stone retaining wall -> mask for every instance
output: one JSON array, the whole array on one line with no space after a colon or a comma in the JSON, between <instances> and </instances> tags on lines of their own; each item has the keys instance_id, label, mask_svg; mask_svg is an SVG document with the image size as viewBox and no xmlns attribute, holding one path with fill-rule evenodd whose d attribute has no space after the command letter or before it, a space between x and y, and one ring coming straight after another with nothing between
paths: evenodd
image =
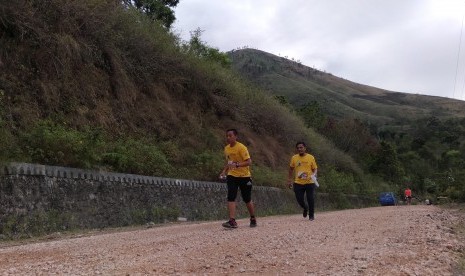
<instances>
[{"instance_id":1,"label":"stone retaining wall","mask_svg":"<svg viewBox=\"0 0 465 276\"><path fill-rule=\"evenodd\" d=\"M181 219L191 221L227 218L226 199L227 190L225 183L208 182L180 179L175 179L116 173L103 172L61 167L22 163L13 163L4 167L0 177L0 234L5 236L29 234L40 234L73 229L114 227L153 222L157 223ZM253 186L253 199L256 205L258 215L288 213L297 211L292 192L276 188ZM244 204L238 203L238 216L246 216L246 209Z\"/></svg>"},{"instance_id":2,"label":"stone retaining wall","mask_svg":"<svg viewBox=\"0 0 465 276\"><path fill-rule=\"evenodd\" d=\"M180 219L190 221L220 219L227 219L226 199L227 189L224 183L165 178L86 170L71 168L23 163L13 163L6 166L0 172L0 237L20 237L26 235L39 235L59 231L77 229L115 227L151 223L161 223ZM270 187L254 186L252 197L255 203L258 216L301 212L291 191ZM316 208L330 209L334 204L328 195L318 194ZM244 204L238 203L238 217L248 215ZM353 206L359 207L365 203L352 200Z\"/></svg>"}]
</instances>

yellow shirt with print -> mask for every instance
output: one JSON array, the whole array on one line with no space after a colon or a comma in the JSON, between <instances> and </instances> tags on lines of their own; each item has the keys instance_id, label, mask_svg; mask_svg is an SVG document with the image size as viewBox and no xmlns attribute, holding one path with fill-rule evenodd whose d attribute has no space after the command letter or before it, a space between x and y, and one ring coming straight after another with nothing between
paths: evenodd
<instances>
[{"instance_id":1,"label":"yellow shirt with print","mask_svg":"<svg viewBox=\"0 0 465 276\"><path fill-rule=\"evenodd\" d=\"M294 183L299 184L314 184L313 180L311 178L312 173L313 175L313 170L317 170L317 165L314 157L308 153L301 157L299 154L292 156L290 163L290 167L294 168L295 177L294 179Z\"/></svg>"},{"instance_id":2,"label":"yellow shirt with print","mask_svg":"<svg viewBox=\"0 0 465 276\"><path fill-rule=\"evenodd\" d=\"M248 159L250 159L250 156L248 150L246 146L239 142L236 142L234 146L232 148L229 144L225 146L224 151L228 163L231 162L235 163L236 162L242 162ZM247 167L229 168L228 172L228 176L229 175L236 177L250 177L251 175L249 166L245 166Z\"/></svg>"}]
</instances>

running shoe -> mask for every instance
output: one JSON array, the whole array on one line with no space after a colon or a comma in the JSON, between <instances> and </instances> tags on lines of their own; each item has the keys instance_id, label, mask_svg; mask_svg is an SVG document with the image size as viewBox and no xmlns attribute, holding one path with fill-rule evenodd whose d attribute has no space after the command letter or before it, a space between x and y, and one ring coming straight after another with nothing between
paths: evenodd
<instances>
[{"instance_id":1,"label":"running shoe","mask_svg":"<svg viewBox=\"0 0 465 276\"><path fill-rule=\"evenodd\" d=\"M236 222L235 219L232 219L228 220L229 221L223 223L222 226L226 228L236 228L238 227Z\"/></svg>"},{"instance_id":2,"label":"running shoe","mask_svg":"<svg viewBox=\"0 0 465 276\"><path fill-rule=\"evenodd\" d=\"M309 210L305 209L303 211L303 217L306 218L308 213L308 211Z\"/></svg>"},{"instance_id":3,"label":"running shoe","mask_svg":"<svg viewBox=\"0 0 465 276\"><path fill-rule=\"evenodd\" d=\"M250 227L256 227L257 226L257 222L255 217L251 217L250 220Z\"/></svg>"},{"instance_id":4,"label":"running shoe","mask_svg":"<svg viewBox=\"0 0 465 276\"><path fill-rule=\"evenodd\" d=\"M310 216L309 219L310 221L314 221L314 216Z\"/></svg>"}]
</instances>

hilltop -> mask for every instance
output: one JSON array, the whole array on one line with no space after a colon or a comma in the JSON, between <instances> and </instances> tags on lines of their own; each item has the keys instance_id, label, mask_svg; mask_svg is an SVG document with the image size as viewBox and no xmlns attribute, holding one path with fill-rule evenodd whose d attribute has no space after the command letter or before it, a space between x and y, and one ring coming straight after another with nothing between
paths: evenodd
<instances>
[{"instance_id":1,"label":"hilltop","mask_svg":"<svg viewBox=\"0 0 465 276\"><path fill-rule=\"evenodd\" d=\"M357 118L365 122L377 125L406 125L411 121L430 116L436 116L440 118L457 117L465 118L465 102L448 98L396 92L356 83L304 65L300 63L262 51L254 49L243 49L229 52L234 68L244 76L272 95L284 96L290 104L298 108L310 102L318 102L325 113L339 119L350 117Z\"/></svg>"}]
</instances>

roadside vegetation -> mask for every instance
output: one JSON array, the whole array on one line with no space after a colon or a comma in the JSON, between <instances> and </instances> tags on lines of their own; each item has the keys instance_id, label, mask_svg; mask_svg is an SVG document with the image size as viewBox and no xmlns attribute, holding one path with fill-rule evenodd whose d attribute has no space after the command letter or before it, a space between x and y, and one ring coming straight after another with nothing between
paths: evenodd
<instances>
[{"instance_id":1,"label":"roadside vegetation","mask_svg":"<svg viewBox=\"0 0 465 276\"><path fill-rule=\"evenodd\" d=\"M324 186L329 190L341 189L347 193L359 193L374 185L378 190L393 191L402 199L404 190L408 186L412 189L417 202L429 199L434 203L449 202L465 202L465 102L444 98L392 92L357 84L302 65L297 62L253 49L239 49L229 53L233 61L233 65L244 77L263 89L282 105L299 116L304 121L306 126L328 140L339 150L351 157L364 173L364 180L369 179L367 185L363 186L364 181L359 182L354 174L343 175L335 180L333 174L325 174L325 180L332 178ZM344 182L336 189L330 186ZM342 174L341 170L336 170L336 174Z\"/></svg>"},{"instance_id":2,"label":"roadside vegetation","mask_svg":"<svg viewBox=\"0 0 465 276\"><path fill-rule=\"evenodd\" d=\"M256 87L245 81L230 69L231 61L227 55L201 41L201 29L193 30L190 41L183 41L170 32L168 23L149 15L136 2L51 0L47 1L22 0L0 5L1 31L0 117L1 131L0 159L4 162L14 161L97 169L147 175L205 180L216 180L223 163L224 129L234 127L239 130L241 140L248 145L253 156L255 181L259 185L284 186L287 163L296 141L307 140L321 155L319 161L323 168L330 165L341 172L355 173L362 177L361 171L351 158L335 148L325 138L306 127L301 119Z\"/></svg>"},{"instance_id":3,"label":"roadside vegetation","mask_svg":"<svg viewBox=\"0 0 465 276\"><path fill-rule=\"evenodd\" d=\"M241 141L248 145L252 156L254 181L258 185L284 187L289 159L298 140L306 141L319 164L321 191L338 195L347 193L373 197L380 191L392 190L401 191L408 180L422 194L446 195L455 200L465 200L464 169L464 136L463 121L437 119L436 125L406 133L375 130L363 121L331 119L332 113L320 112L321 104L309 101L305 106L293 106L287 96L277 99L235 72L231 57L201 40L202 29L192 30L190 41L183 41L169 30L175 17L172 9L179 1L147 1L73 0L20 0L0 4L0 162L28 162L158 176L215 181L223 164L224 129L233 127L239 130ZM318 88L333 84L319 80ZM453 123L455 129L446 128ZM443 137L446 131L451 135Z\"/></svg>"}]
</instances>

